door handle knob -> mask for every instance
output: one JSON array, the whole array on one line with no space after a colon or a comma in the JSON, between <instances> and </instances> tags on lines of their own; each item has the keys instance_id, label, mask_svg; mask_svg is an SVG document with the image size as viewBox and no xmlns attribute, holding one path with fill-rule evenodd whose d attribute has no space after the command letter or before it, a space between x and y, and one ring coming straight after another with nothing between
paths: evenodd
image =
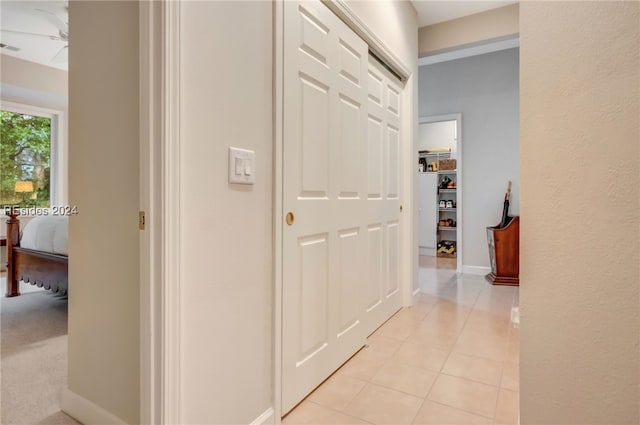
<instances>
[{"instance_id":1,"label":"door handle knob","mask_svg":"<svg viewBox=\"0 0 640 425\"><path fill-rule=\"evenodd\" d=\"M294 223L294 219L295 219L294 215L292 212L288 212L286 215L286 223L290 226Z\"/></svg>"}]
</instances>

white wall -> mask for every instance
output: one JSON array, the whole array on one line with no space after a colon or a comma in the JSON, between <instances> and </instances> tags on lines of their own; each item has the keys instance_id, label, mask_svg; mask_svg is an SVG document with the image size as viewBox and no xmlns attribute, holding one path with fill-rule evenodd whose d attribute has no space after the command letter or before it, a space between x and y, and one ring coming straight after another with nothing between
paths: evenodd
<instances>
[{"instance_id":1,"label":"white wall","mask_svg":"<svg viewBox=\"0 0 640 425\"><path fill-rule=\"evenodd\" d=\"M2 82L2 99L49 108L67 107L68 94L68 75L65 71L6 55L0 53L0 78Z\"/></svg>"},{"instance_id":2,"label":"white wall","mask_svg":"<svg viewBox=\"0 0 640 425\"><path fill-rule=\"evenodd\" d=\"M420 117L462 112L462 124L461 137L463 161L462 199L463 242L462 251L464 266L489 267L489 258L486 240L486 227L498 223L501 216L505 191L509 180L513 182L510 212L515 215L519 214L519 174L519 63L518 48L420 67L419 111Z\"/></svg>"},{"instance_id":3,"label":"white wall","mask_svg":"<svg viewBox=\"0 0 640 425\"><path fill-rule=\"evenodd\" d=\"M70 148L69 152L70 202L78 207L79 214L69 219L69 253L68 386L70 391L130 424L139 424L139 231L137 225L139 200L138 53L138 3L133 1L80 1L70 1L69 14L70 26L73 37L69 51ZM64 408L73 415L78 415L77 404L67 402L74 399L66 396Z\"/></svg>"},{"instance_id":4,"label":"white wall","mask_svg":"<svg viewBox=\"0 0 640 425\"><path fill-rule=\"evenodd\" d=\"M451 157L455 158L457 149L456 136L456 121L444 121L418 124L418 151L436 148L450 148L452 153Z\"/></svg>"},{"instance_id":5,"label":"white wall","mask_svg":"<svg viewBox=\"0 0 640 425\"><path fill-rule=\"evenodd\" d=\"M346 0L345 2L356 14L389 48L413 73L417 65L418 38L417 19L417 13L410 1L398 0L379 1L373 0Z\"/></svg>"},{"instance_id":6,"label":"white wall","mask_svg":"<svg viewBox=\"0 0 640 425\"><path fill-rule=\"evenodd\" d=\"M182 75L181 121L182 157L182 229L182 353L181 414L183 423L250 423L273 405L273 306L274 302L273 261L273 176L272 94L273 14L271 2L184 2L181 6L182 44L180 71ZM380 37L393 48L412 70L417 66L417 28L415 12L409 2L348 2ZM227 182L227 149L230 145L256 150L256 184L252 187L231 186ZM417 98L408 96L407 124L409 129L415 124L416 109L410 106ZM410 92L418 89L411 84Z\"/></svg>"},{"instance_id":7,"label":"white wall","mask_svg":"<svg viewBox=\"0 0 640 425\"><path fill-rule=\"evenodd\" d=\"M273 138L272 133L272 4L268 2L202 2L194 1L181 4L181 54L180 71L182 76L181 121L182 239L182 365L181 424L237 424L251 422L273 405L273 353L272 198ZM228 146L254 150L256 154L256 182L254 186L228 185Z\"/></svg>"},{"instance_id":8,"label":"white wall","mask_svg":"<svg viewBox=\"0 0 640 425\"><path fill-rule=\"evenodd\" d=\"M521 53L522 214L521 229L521 345L520 390L521 424L639 424L640 315L640 149L640 2L521 2Z\"/></svg>"}]
</instances>

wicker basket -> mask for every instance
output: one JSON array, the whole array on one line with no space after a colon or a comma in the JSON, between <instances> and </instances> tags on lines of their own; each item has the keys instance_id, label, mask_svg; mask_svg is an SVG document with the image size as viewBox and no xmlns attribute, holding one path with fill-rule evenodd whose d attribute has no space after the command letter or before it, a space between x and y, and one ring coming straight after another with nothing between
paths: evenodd
<instances>
[{"instance_id":1,"label":"wicker basket","mask_svg":"<svg viewBox=\"0 0 640 425\"><path fill-rule=\"evenodd\" d=\"M439 160L439 170L455 170L456 168L456 159L443 159Z\"/></svg>"}]
</instances>

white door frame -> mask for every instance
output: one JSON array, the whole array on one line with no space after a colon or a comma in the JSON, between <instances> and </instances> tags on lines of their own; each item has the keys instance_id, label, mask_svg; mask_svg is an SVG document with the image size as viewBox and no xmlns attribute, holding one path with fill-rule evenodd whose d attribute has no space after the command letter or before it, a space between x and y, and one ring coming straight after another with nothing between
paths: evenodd
<instances>
[{"instance_id":1,"label":"white door frame","mask_svg":"<svg viewBox=\"0 0 640 425\"><path fill-rule=\"evenodd\" d=\"M180 424L180 349L181 286L180 281L180 117L179 112L180 102L179 47L180 1L162 0L155 2L139 2L140 38L139 42L140 112L140 210L145 212L145 229L140 232L140 424Z\"/></svg>"},{"instance_id":2,"label":"white door frame","mask_svg":"<svg viewBox=\"0 0 640 425\"><path fill-rule=\"evenodd\" d=\"M417 152L414 141L417 126L414 120L416 108L415 102L416 80L412 72L359 18L343 0L320 0L367 43L370 50L387 63L398 75L406 80L402 95L402 109L411 113L404 113L402 121L403 145L411 148L406 148L402 158L404 171L402 181L403 187L401 203L404 207L404 227L401 246L402 263L401 284L404 305L411 305L419 290L417 282L417 244L414 249L414 229L417 225L416 181L411 164L417 163ZM284 218L283 201L283 138L284 40L284 0L275 0L274 5L274 58L273 62L274 80L273 104L274 128L274 215L274 367L274 409L275 423L279 425L282 414L282 336L283 254L282 235Z\"/></svg>"},{"instance_id":3,"label":"white door frame","mask_svg":"<svg viewBox=\"0 0 640 425\"><path fill-rule=\"evenodd\" d=\"M456 120L456 154L457 166L456 179L457 183L456 198L457 212L456 210L457 224L457 239L456 273L463 273L463 258L464 254L463 243L463 232L464 220L462 220L463 202L462 204L463 185L463 181L462 177L463 173L463 158L462 153L463 147L462 140L463 140L461 123L462 117L461 113L446 114L420 117L417 123L421 124ZM416 231L419 229L416 226Z\"/></svg>"}]
</instances>

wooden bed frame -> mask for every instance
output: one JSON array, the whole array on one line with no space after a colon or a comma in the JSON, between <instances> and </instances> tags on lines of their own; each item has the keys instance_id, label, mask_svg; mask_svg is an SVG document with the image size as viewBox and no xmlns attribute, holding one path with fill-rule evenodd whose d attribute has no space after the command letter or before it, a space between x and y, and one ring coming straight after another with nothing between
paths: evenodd
<instances>
[{"instance_id":1,"label":"wooden bed frame","mask_svg":"<svg viewBox=\"0 0 640 425\"><path fill-rule=\"evenodd\" d=\"M20 295L18 283L22 280L26 282L64 295L68 292L68 256L23 248L20 247L20 225L18 209L13 209L7 213L10 217L7 221L7 290L6 297L12 297Z\"/></svg>"}]
</instances>

